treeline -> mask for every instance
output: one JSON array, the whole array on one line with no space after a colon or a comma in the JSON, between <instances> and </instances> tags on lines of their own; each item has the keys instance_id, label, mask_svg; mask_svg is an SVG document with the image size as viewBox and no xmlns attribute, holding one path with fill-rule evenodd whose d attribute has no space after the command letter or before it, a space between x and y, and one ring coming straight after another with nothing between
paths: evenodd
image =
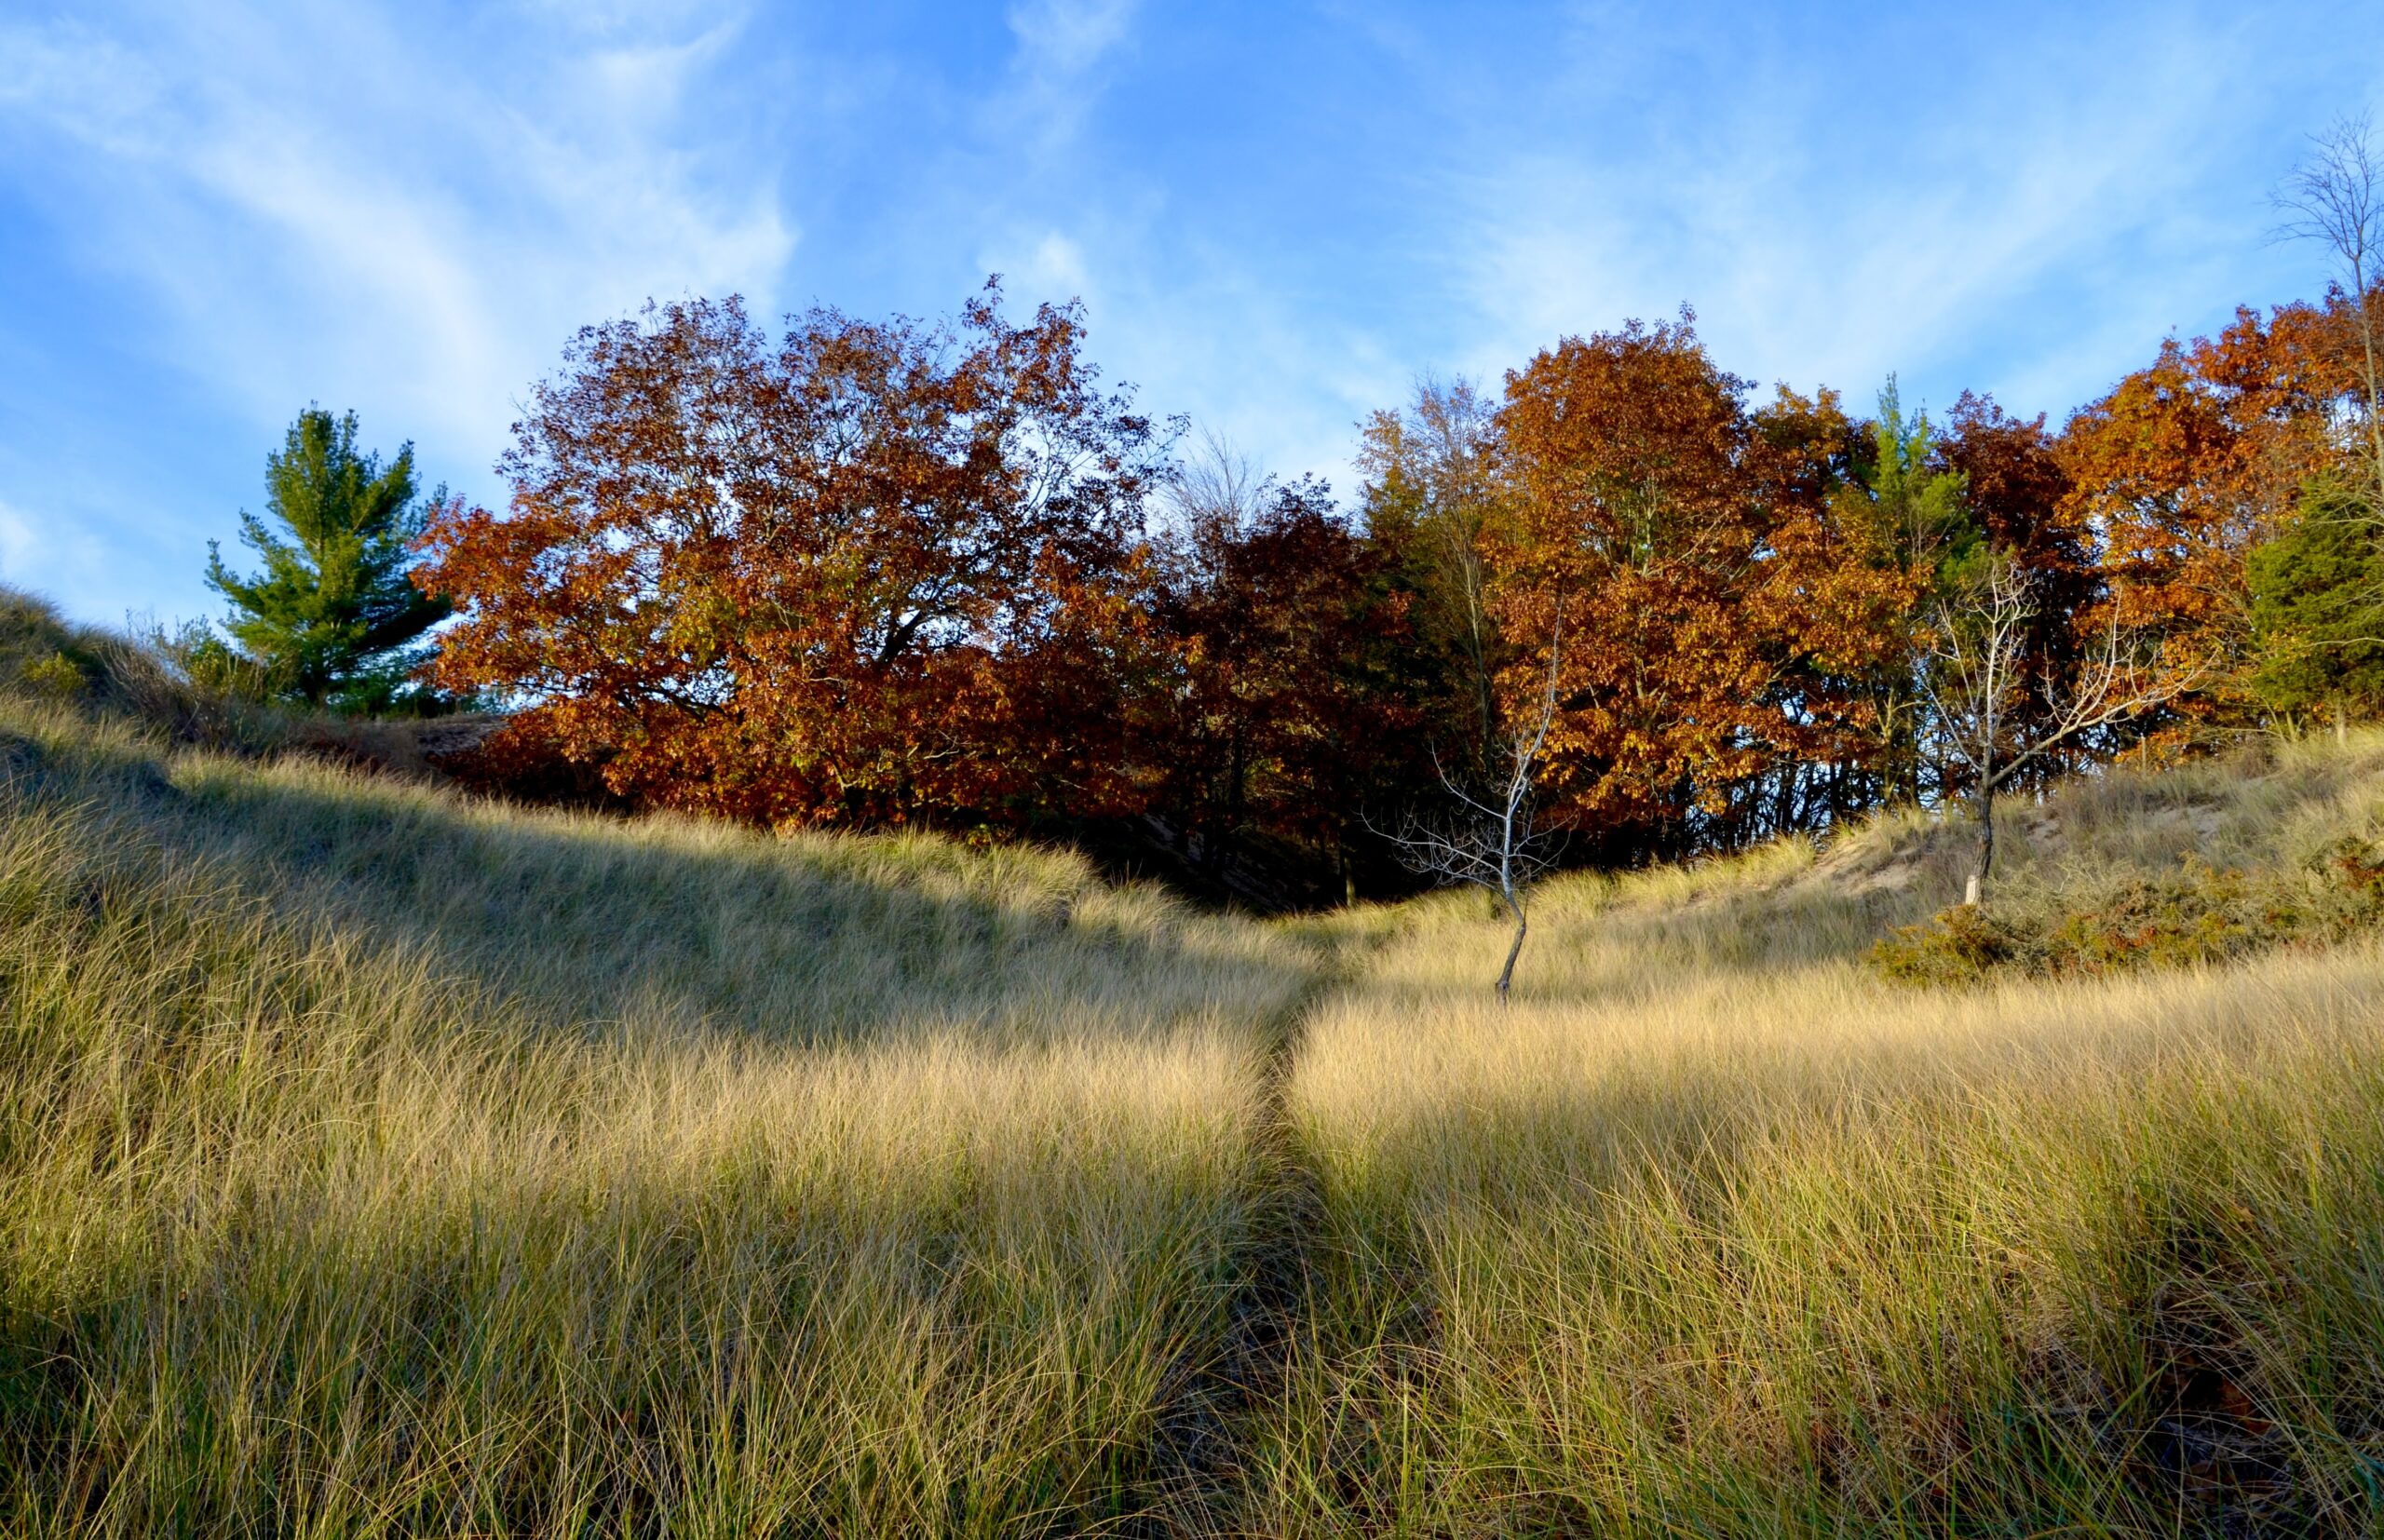
<instances>
[{"instance_id":1,"label":"treeline","mask_svg":"<svg viewBox=\"0 0 2384 1540\"><path fill-rule=\"evenodd\" d=\"M991 287L946 327L811 311L771 338L734 302L686 302L583 332L518 426L505 512L442 504L427 519L416 582L457 606L431 669L440 685L521 703L494 751L498 775L591 769L618 798L770 823L931 823L995 831L1135 827L1220 883L1375 886L1392 881L1386 831L1482 772L1513 709L1554 671L1558 703L1537 790L1543 823L1570 832L1576 859L1624 861L1719 849L1965 790L1942 660L1996 572L2026 601L2001 730L2023 736L2116 642L2146 670L2190 669L2195 682L2040 755L2031 777L2129 751L2178 751L2247 727L2298 729L2377 705L2376 490L2361 345L2384 296L2244 310L2215 338L2163 343L2153 359L2056 429L1966 393L1940 423L1904 410L1891 383L1862 416L1833 392L1757 394L1710 358L1689 317L1563 340L1510 372L1497 395L1435 384L1364 423L1353 508L1314 480L1279 483L1144 413L1085 364L1080 312L1049 305L1013 325Z\"/></svg>"}]
</instances>

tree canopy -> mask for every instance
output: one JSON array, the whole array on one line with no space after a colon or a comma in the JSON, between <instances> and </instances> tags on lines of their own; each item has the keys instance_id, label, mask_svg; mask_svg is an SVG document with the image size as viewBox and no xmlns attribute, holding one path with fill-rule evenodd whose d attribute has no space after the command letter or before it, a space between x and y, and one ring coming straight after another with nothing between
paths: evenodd
<instances>
[{"instance_id":1,"label":"tree canopy","mask_svg":"<svg viewBox=\"0 0 2384 1540\"><path fill-rule=\"evenodd\" d=\"M709 808L765 821L899 820L930 811L972 818L1109 808L1130 798L1117 695L1142 645L1133 592L1142 563L1143 505L1160 475L1167 435L1082 361L1080 313L1046 305L1023 326L1005 321L991 286L951 325L862 321L828 308L805 313L773 344L735 301L679 303L579 334L562 376L538 387L502 466L515 487L509 510L448 509L427 530L426 579L464 607L436 667L449 688L501 688L534 700L513 728L602 766L615 791L663 804Z\"/></svg>"},{"instance_id":2,"label":"tree canopy","mask_svg":"<svg viewBox=\"0 0 2384 1540\"><path fill-rule=\"evenodd\" d=\"M1735 846L1899 804L1934 804L2031 783L2119 753L2174 753L2316 709L2384 707L2364 624L2384 589L2372 555L2377 525L2320 511L2323 488L2367 485L2363 307L2344 298L2240 313L2216 338L2161 341L2147 362L2057 426L1965 392L1940 419L1907 406L1892 377L1861 416L1834 389L1755 391L1713 359L1690 316L1560 339L1487 386L1433 380L1360 424L1358 505L1346 514L1318 480L1280 480L1221 452L1183 463L1176 434L1089 365L1080 308L1047 305L1013 322L992 284L943 323L808 310L770 336L734 301L687 301L581 332L517 426L502 511L440 504L422 529L417 583L460 605L434 667L440 683L522 703L498 746L600 775L616 797L773 823L932 821L989 831L1115 826L1230 892L1251 861L1306 866L1315 897L1393 870L1384 836L1443 784L1490 796L1517 713L1549 723L1531 782L1538 821L1578 859L1627 861ZM1950 706L1943 671L1992 615L1992 701ZM2160 687L2122 709L2103 697L2143 679Z\"/></svg>"}]
</instances>

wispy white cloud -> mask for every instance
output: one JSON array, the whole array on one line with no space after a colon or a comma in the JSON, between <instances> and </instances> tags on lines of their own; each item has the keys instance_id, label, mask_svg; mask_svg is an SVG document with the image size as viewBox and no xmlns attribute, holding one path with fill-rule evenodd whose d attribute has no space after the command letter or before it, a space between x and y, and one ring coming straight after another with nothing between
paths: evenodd
<instances>
[{"instance_id":1,"label":"wispy white cloud","mask_svg":"<svg viewBox=\"0 0 2384 1540\"><path fill-rule=\"evenodd\" d=\"M1416 370L1390 338L1345 316L1312 313L1247 253L1211 240L1184 242L1154 205L1082 217L1073 235L1030 229L986 245L980 261L988 270L1001 272L1015 297L1079 297L1086 304L1093 348L1116 378L1138 383L1145 406L1158 412L1187 414L1198 429L1215 433L1280 476L1321 473L1345 491L1354 425L1369 408L1400 399Z\"/></svg>"},{"instance_id":2,"label":"wispy white cloud","mask_svg":"<svg viewBox=\"0 0 2384 1540\"><path fill-rule=\"evenodd\" d=\"M2002 391L2032 409L2075 405L2204 305L2235 298L2186 241L2191 195L2212 182L2213 162L2236 153L2243 97L2259 90L2229 30L2183 23L2165 31L2139 14L2048 39L2033 76L1934 62L1905 125L1892 132L1808 79L1756 78L1725 100L1699 99L1701 121L1685 126L1613 121L1516 138L1560 147L1516 154L1510 144L1482 146L1448 182L1461 234L1443 253L1456 294L1478 320L1463 366L1491 373L1560 336L1694 305L1721 362L1761 379L1840 385L1862 401L1890 370ZM2209 228L2190 235L2222 241L2240 259L2243 231ZM1954 380L1953 371L1992 356L1992 377ZM2247 217L2260 192L2255 179L2238 190ZM1678 45L1662 37L1638 41L1651 56ZM1595 67L1626 70L1639 61L1607 55Z\"/></svg>"},{"instance_id":3,"label":"wispy white cloud","mask_svg":"<svg viewBox=\"0 0 2384 1540\"><path fill-rule=\"evenodd\" d=\"M1004 154L1028 153L1046 158L1065 149L1100 104L1104 74L1130 44L1137 0L1023 0L1005 13L1014 46L1006 87L987 103L987 135Z\"/></svg>"},{"instance_id":4,"label":"wispy white cloud","mask_svg":"<svg viewBox=\"0 0 2384 1540\"><path fill-rule=\"evenodd\" d=\"M979 268L1002 275L1015 301L1079 299L1087 308L1093 349L1117 380L1136 382L1145 406L1162 414L1183 412L1282 475L1317 471L1339 477L1347 458L1349 429L1364 404L1404 387L1404 374L1375 342L1332 311L1307 314L1264 251L1244 250L1184 225L1176 194L1157 169L1107 155L1083 133L1133 48L1136 0L1029 0L1006 13L1015 45L1006 83L990 102L982 131L1005 175L949 190L955 223L991 226L974 249ZM1061 201L1022 190L1054 185L1078 189Z\"/></svg>"},{"instance_id":5,"label":"wispy white cloud","mask_svg":"<svg viewBox=\"0 0 2384 1540\"><path fill-rule=\"evenodd\" d=\"M352 7L335 23L223 5L199 13L154 13L104 33L86 25L12 26L0 33L0 54L31 62L0 96L0 112L47 133L61 159L57 196L89 235L88 259L131 276L161 304L171 331L160 351L268 423L316 397L382 417L381 429L436 440L440 458L485 466L526 383L549 368L570 331L657 294L739 288L767 297L797 239L767 162L724 163L681 124L688 98L734 41L735 18L692 18L682 35L568 28L563 47L494 56L480 74L426 52L385 16Z\"/></svg>"},{"instance_id":6,"label":"wispy white cloud","mask_svg":"<svg viewBox=\"0 0 2384 1540\"><path fill-rule=\"evenodd\" d=\"M1757 380L1840 385L1859 407L1890 369L1933 407L1967 385L2057 414L2149 354L2162 333L2311 287L2258 239L2259 195L2309 128L2377 87L2360 59L2299 45L2323 0L2256 0L2237 8L2025 2L2025 18L1960 10L1537 0L1464 12L1408 0L1232 10L1124 0L1009 0L1005 8L754 6L748 0L515 0L443 7L379 0L96 0L50 21L0 20L0 194L41 226L9 234L79 309L0 317L0 493L55 515L17 561L63 562L50 529L78 518L114 550L164 531L142 602L193 608L195 556L255 489L256 458L305 400L356 407L382 448L415 437L427 470L483 495L515 402L576 328L681 292L742 290L760 316L817 299L862 312L947 310L987 270L1006 274L1014 302L1083 297L1096 358L1158 412L1186 412L1283 473L1347 474L1355 421L1431 371L1496 376L1557 337L1694 304L1718 361ZM100 464L144 413L166 428ZM55 404L7 381L71 376ZM80 461L47 435L90 424Z\"/></svg>"},{"instance_id":7,"label":"wispy white cloud","mask_svg":"<svg viewBox=\"0 0 2384 1540\"><path fill-rule=\"evenodd\" d=\"M1225 134L1238 113L1256 113L1227 186L1189 187L1096 153L1089 133L1048 151L1041 179L1079 182L1078 197L998 225L978 249L1021 294L1081 293L1090 304L1097 349L1161 408L1185 410L1283 471L1321 470L1347 485L1354 421L1434 370L1495 380L1555 338L1693 305L1719 362L1759 382L1837 385L1859 410L1890 371L1903 374L1908 397L1942 410L1961 387L1993 390L2013 410L2066 412L2147 357L2164 332L2261 290L2246 276L2267 260L2237 218L2256 206L2264 181L2254 133L2275 124L2277 86L2303 63L2257 43L2285 23L2143 10L2046 16L2029 46L1917 21L1844 48L1784 20L1741 15L1732 24L1649 7L1600 6L1496 47L1443 18L1355 7L1337 18L1342 47L1380 61L1377 101L1350 98L1348 80L1318 82L1319 100L1362 117L1394 171L1350 171L1371 193L1403 186L1393 218L1375 209L1363 269L1325 267L1347 250L1226 237L1212 224L1240 193L1283 211L1288 164L1315 117L1224 94L1210 108ZM1048 55L1110 69L1119 50L1104 11L1081 49L1049 42ZM1293 195L1333 207L1348 188L1310 183Z\"/></svg>"}]
</instances>

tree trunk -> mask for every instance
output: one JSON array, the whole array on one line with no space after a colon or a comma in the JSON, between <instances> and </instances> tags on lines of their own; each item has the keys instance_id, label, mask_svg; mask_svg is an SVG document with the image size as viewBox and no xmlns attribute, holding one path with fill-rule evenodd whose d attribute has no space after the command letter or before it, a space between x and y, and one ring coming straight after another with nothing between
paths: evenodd
<instances>
[{"instance_id":1,"label":"tree trunk","mask_svg":"<svg viewBox=\"0 0 2384 1540\"><path fill-rule=\"evenodd\" d=\"M1502 1006L1508 1004L1511 979L1525 937L1527 926L1524 911L1510 892L1500 895L1515 922L1515 931L1504 966L1496 984L1496 992Z\"/></svg>"},{"instance_id":2,"label":"tree trunk","mask_svg":"<svg viewBox=\"0 0 2384 1540\"><path fill-rule=\"evenodd\" d=\"M1978 866L1967 884L1965 905L1974 906L1981 901L1984 883L1990 877L1995 852L1994 790L1991 782L1983 780L1976 795L1980 837Z\"/></svg>"}]
</instances>

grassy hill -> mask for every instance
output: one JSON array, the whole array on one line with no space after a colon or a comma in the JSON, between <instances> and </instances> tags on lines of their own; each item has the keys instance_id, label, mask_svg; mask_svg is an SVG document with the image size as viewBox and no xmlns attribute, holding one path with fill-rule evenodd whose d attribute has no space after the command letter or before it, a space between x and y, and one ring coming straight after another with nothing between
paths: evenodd
<instances>
[{"instance_id":1,"label":"grassy hill","mask_svg":"<svg viewBox=\"0 0 2384 1540\"><path fill-rule=\"evenodd\" d=\"M2384 976L2344 850L2384 831L2384 738L2083 783L2012 816L1994 922L2016 941L1951 985L1886 978L1871 950L1953 898L1961 852L1917 817L1700 868L1550 885L1508 1010L1488 995L1505 932L1464 895L1267 926L1104 885L1076 858L914 837L772 837L696 823L522 812L433 786L401 737L233 712L20 603L0 621L0 1531L31 1534L1183 1534L2372 1533L2384 1523Z\"/></svg>"},{"instance_id":2,"label":"grassy hill","mask_svg":"<svg viewBox=\"0 0 2384 1540\"><path fill-rule=\"evenodd\" d=\"M1738 862L1552 888L1510 1010L1486 999L1504 939L1451 898L1377 918L1388 939L1308 1018L1292 1086L1301 1145L1321 1188L1316 1325L1268 1431L1259 1529L1271 1533L2372 1533L2384 1520L2384 954L2364 939L2277 947L2223 966L1990 978L1970 990L1914 990L1866 966L1876 937L1953 900L1964 853L1917 819L1863 830L1823 856L1794 844ZM2103 912L2115 891L2172 882L2184 856L2296 883L2344 839L2384 829L2384 741L2080 785L2013 818L2007 905Z\"/></svg>"}]
</instances>

